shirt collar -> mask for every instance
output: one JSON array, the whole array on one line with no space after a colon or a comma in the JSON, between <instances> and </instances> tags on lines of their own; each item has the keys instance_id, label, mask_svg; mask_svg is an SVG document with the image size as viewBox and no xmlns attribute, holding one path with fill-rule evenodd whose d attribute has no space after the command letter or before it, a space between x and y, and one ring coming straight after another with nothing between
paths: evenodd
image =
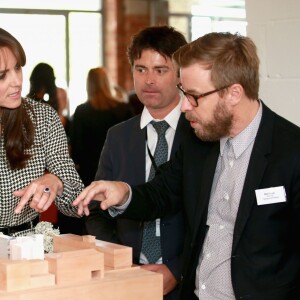
<instances>
[{"instance_id":1,"label":"shirt collar","mask_svg":"<svg viewBox=\"0 0 300 300\"><path fill-rule=\"evenodd\" d=\"M182 100L180 100L177 106L164 118L162 119L165 120L167 122L172 129L176 130L176 129L181 112L180 109ZM145 106L141 115L140 126L141 130L142 129L148 125L152 120L158 121L162 121L161 120L155 119L152 117L149 111L146 106Z\"/></svg>"},{"instance_id":2,"label":"shirt collar","mask_svg":"<svg viewBox=\"0 0 300 300\"><path fill-rule=\"evenodd\" d=\"M231 142L233 147L235 158L238 158L248 147L253 141L256 137L261 120L262 116L262 105L260 101L259 102L259 108L256 115L249 125L240 133L236 136L233 138L231 138ZM225 137L220 139L220 153L222 157L225 145L225 144L229 138Z\"/></svg>"}]
</instances>

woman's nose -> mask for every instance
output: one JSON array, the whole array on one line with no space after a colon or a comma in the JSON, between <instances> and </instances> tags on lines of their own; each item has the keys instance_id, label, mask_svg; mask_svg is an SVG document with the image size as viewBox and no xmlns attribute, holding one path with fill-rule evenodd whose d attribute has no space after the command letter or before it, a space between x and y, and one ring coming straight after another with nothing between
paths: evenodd
<instances>
[{"instance_id":1,"label":"woman's nose","mask_svg":"<svg viewBox=\"0 0 300 300\"><path fill-rule=\"evenodd\" d=\"M19 70L18 72L14 71L13 73L12 71L12 76L11 81L13 85L17 86L22 85L23 76L22 75L22 71Z\"/></svg>"}]
</instances>

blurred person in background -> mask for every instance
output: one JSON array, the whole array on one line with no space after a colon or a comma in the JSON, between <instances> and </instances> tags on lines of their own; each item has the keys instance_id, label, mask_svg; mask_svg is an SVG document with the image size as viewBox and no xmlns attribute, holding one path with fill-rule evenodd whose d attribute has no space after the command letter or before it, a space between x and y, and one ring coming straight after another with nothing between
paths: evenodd
<instances>
[{"instance_id":1,"label":"blurred person in background","mask_svg":"<svg viewBox=\"0 0 300 300\"><path fill-rule=\"evenodd\" d=\"M30 78L30 90L27 96L35 100L39 100L43 102L47 103L55 109L58 113L60 119L68 135L69 120L68 119L68 98L66 90L60 87L57 87L55 81L55 76L53 68L49 64L45 63L40 63L35 66L32 72Z\"/></svg>"},{"instance_id":2,"label":"blurred person in background","mask_svg":"<svg viewBox=\"0 0 300 300\"><path fill-rule=\"evenodd\" d=\"M90 69L87 78L87 102L78 105L72 117L70 135L71 155L81 178L86 186L90 184L94 179L98 165L100 155L106 136L108 129L114 125L128 119L133 115L129 105L121 101L119 97L114 96L114 87L107 73L106 69L102 67Z\"/></svg>"},{"instance_id":3,"label":"blurred person in background","mask_svg":"<svg viewBox=\"0 0 300 300\"><path fill-rule=\"evenodd\" d=\"M70 143L71 155L75 163L78 172L85 185L89 185L94 179L98 165L100 154L109 128L114 125L128 119L133 116L130 106L125 103L126 99L121 99L116 93L115 87L109 77L105 68L100 67L90 69L87 78L87 100L85 103L78 105L71 120L70 137ZM81 234L84 226L83 219L69 218L59 213L59 225L61 233L68 233Z\"/></svg>"}]
</instances>

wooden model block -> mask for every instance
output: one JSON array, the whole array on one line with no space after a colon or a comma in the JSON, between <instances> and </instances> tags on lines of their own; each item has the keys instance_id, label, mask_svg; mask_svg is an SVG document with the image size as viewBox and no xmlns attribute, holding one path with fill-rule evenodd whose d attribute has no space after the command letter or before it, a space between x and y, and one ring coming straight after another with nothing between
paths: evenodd
<instances>
[{"instance_id":1,"label":"wooden model block","mask_svg":"<svg viewBox=\"0 0 300 300\"><path fill-rule=\"evenodd\" d=\"M47 274L32 275L30 278L30 288L44 287L49 286L55 286L55 276L54 274L46 273Z\"/></svg>"},{"instance_id":2,"label":"wooden model block","mask_svg":"<svg viewBox=\"0 0 300 300\"><path fill-rule=\"evenodd\" d=\"M58 285L51 287L38 288L10 293L4 292L0 290L0 300L64 300L68 299L77 300L155 300L162 300L163 298L162 275L160 274L144 270L140 268L135 268L132 270L121 270L106 274L104 279L98 280L92 280L80 284Z\"/></svg>"},{"instance_id":3,"label":"wooden model block","mask_svg":"<svg viewBox=\"0 0 300 300\"><path fill-rule=\"evenodd\" d=\"M0 287L2 290L11 291L21 290L23 289L30 288L30 268L27 261L22 261L1 260L0 267Z\"/></svg>"},{"instance_id":4,"label":"wooden model block","mask_svg":"<svg viewBox=\"0 0 300 300\"><path fill-rule=\"evenodd\" d=\"M49 270L48 261L44 260L40 260L36 259L37 260L31 260L29 261L30 265L30 275L31 273L30 280L30 284L31 288L40 287L50 286L54 286L55 284L55 275L50 273L49 274Z\"/></svg>"},{"instance_id":5,"label":"wooden model block","mask_svg":"<svg viewBox=\"0 0 300 300\"><path fill-rule=\"evenodd\" d=\"M0 289L8 291L16 291L29 289L34 287L38 287L53 286L55 283L55 276L48 273L48 261L14 260L0 260Z\"/></svg>"},{"instance_id":6,"label":"wooden model block","mask_svg":"<svg viewBox=\"0 0 300 300\"><path fill-rule=\"evenodd\" d=\"M98 299L112 299L133 300L133 299L140 300L163 300L163 278L162 274L157 273L144 270L140 268L137 268L122 270L106 273ZM113 297L111 298L111 292L113 289Z\"/></svg>"},{"instance_id":7,"label":"wooden model block","mask_svg":"<svg viewBox=\"0 0 300 300\"><path fill-rule=\"evenodd\" d=\"M56 284L74 284L82 282L91 280L93 278L104 278L104 257L103 253L101 253L94 249L82 249L82 250L62 252L60 253L52 253L45 255L45 259L49 262L49 269L50 273L55 274L56 280Z\"/></svg>"},{"instance_id":8,"label":"wooden model block","mask_svg":"<svg viewBox=\"0 0 300 300\"><path fill-rule=\"evenodd\" d=\"M105 241L97 240L96 241L96 249L104 254L104 260L105 266L114 269L126 268L130 268L132 265L132 248L125 246L117 244L110 243Z\"/></svg>"},{"instance_id":9,"label":"wooden model block","mask_svg":"<svg viewBox=\"0 0 300 300\"><path fill-rule=\"evenodd\" d=\"M7 291L21 291L26 289L30 289L36 287L40 287L51 286L55 284L55 275L48 273L48 261L44 261L19 260L12 260L8 259L6 260L0 260L0 289Z\"/></svg>"},{"instance_id":10,"label":"wooden model block","mask_svg":"<svg viewBox=\"0 0 300 300\"><path fill-rule=\"evenodd\" d=\"M82 236L82 241L85 242L86 242L90 243L95 244L96 240L96 237L91 235L86 235Z\"/></svg>"},{"instance_id":11,"label":"wooden model block","mask_svg":"<svg viewBox=\"0 0 300 300\"><path fill-rule=\"evenodd\" d=\"M57 253L62 252L75 250L96 248L95 247L95 239L92 238L91 240L86 238L85 236L80 236L72 234L62 234L53 237L53 252Z\"/></svg>"},{"instance_id":12,"label":"wooden model block","mask_svg":"<svg viewBox=\"0 0 300 300\"><path fill-rule=\"evenodd\" d=\"M79 236L72 234L63 234L58 236L54 236L53 241L53 247L55 253L74 250L81 249L88 249L92 248L104 254L104 266L111 269L128 268L132 266L132 248L126 246L120 245L98 240L96 240L94 236Z\"/></svg>"},{"instance_id":13,"label":"wooden model block","mask_svg":"<svg viewBox=\"0 0 300 300\"><path fill-rule=\"evenodd\" d=\"M30 273L33 277L34 275L47 274L49 271L48 262L44 260L43 260L33 259L35 260L30 260Z\"/></svg>"}]
</instances>

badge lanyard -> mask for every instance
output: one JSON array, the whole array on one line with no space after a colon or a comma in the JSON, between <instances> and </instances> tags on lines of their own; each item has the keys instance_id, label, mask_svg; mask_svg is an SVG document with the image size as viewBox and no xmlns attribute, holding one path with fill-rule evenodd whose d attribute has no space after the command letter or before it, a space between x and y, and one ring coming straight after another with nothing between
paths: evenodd
<instances>
[{"instance_id":1,"label":"badge lanyard","mask_svg":"<svg viewBox=\"0 0 300 300\"><path fill-rule=\"evenodd\" d=\"M148 154L150 158L155 171L156 174L158 168L156 163L155 162L153 155L152 155L148 145L147 133L147 129L146 127L145 134L145 139L146 141Z\"/></svg>"}]
</instances>

